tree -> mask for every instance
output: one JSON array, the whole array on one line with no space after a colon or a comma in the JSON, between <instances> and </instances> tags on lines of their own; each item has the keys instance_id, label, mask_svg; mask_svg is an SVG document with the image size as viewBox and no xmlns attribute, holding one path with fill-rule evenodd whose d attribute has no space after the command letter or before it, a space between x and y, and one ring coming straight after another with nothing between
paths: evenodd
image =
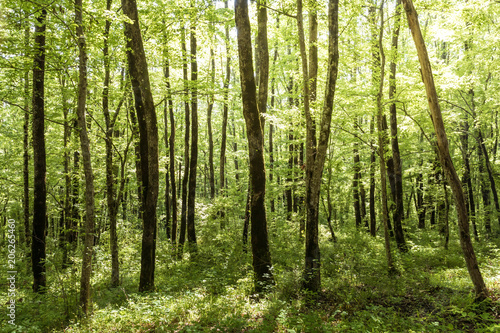
<instances>
[{"instance_id":1,"label":"tree","mask_svg":"<svg viewBox=\"0 0 500 333\"><path fill-rule=\"evenodd\" d=\"M92 259L94 240L94 215L95 211L94 198L94 177L91 163L90 146L90 142L87 131L86 113L87 85L87 58L86 41L83 24L83 11L82 0L75 0L75 13L76 35L78 39L79 59L78 101L77 102L77 118L78 126L85 178L85 231L80 288L80 304L83 314L88 314L91 306L90 302L91 288L90 282L92 271Z\"/></svg>"},{"instance_id":2,"label":"tree","mask_svg":"<svg viewBox=\"0 0 500 333\"><path fill-rule=\"evenodd\" d=\"M134 96L140 135L140 160L142 172L143 213L142 211L143 229L141 260L141 267L139 291L150 291L154 289L154 281L156 241L156 209L159 186L158 151L158 133L155 109L149 78L148 70L139 23L136 0L122 0L122 6L123 12L132 22L125 22L125 36L127 44L127 58Z\"/></svg>"},{"instance_id":3,"label":"tree","mask_svg":"<svg viewBox=\"0 0 500 333\"><path fill-rule=\"evenodd\" d=\"M328 26L329 32L327 77L320 129L318 142L316 136L315 124L309 108L309 95L308 68L304 37L304 33L302 13L302 0L297 0L297 17L300 51L302 62L302 69L304 80L304 108L306 120L306 157L305 178L306 196L305 200L306 208L306 241L305 252L304 289L315 292L319 292L321 283L320 274L320 255L318 234L319 200L322 176L329 139L334 97L338 70L338 60L339 56L338 45L338 0L330 0L328 8Z\"/></svg>"},{"instance_id":4,"label":"tree","mask_svg":"<svg viewBox=\"0 0 500 333\"><path fill-rule=\"evenodd\" d=\"M480 271L473 247L471 243L468 220L468 213L464 195L460 181L454 167L449 150L449 146L437 95L428 54L426 47L420 28L417 13L411 0L402 0L407 16L408 22L417 51L419 60L421 67L422 78L424 82L433 124L436 135L439 156L442 167L453 193L458 217L460 242L470 277L475 288L476 296L479 299L484 299L488 297L488 292Z\"/></svg>"},{"instance_id":5,"label":"tree","mask_svg":"<svg viewBox=\"0 0 500 333\"><path fill-rule=\"evenodd\" d=\"M243 112L246 124L248 142L250 177L250 187L251 237L253 264L255 278L254 287L257 292L264 290L265 286L274 284L271 259L269 248L265 202L265 185L266 181L264 157L263 134L260 115L257 102L257 94L253 68L251 35L247 0L235 0L235 20L238 33L237 36L242 96Z\"/></svg>"},{"instance_id":6,"label":"tree","mask_svg":"<svg viewBox=\"0 0 500 333\"><path fill-rule=\"evenodd\" d=\"M45 124L44 120L45 114L45 97L44 93L45 83L46 25L47 10L42 8L36 22L34 35L35 39L33 74L33 89L32 102L33 122L32 126L34 171L34 192L33 213L32 250L32 269L34 281L33 284L33 291L41 293L45 292L46 282L45 269L46 250L45 246L46 228L46 213L47 209L46 202L47 193L46 186L46 159L45 136Z\"/></svg>"}]
</instances>

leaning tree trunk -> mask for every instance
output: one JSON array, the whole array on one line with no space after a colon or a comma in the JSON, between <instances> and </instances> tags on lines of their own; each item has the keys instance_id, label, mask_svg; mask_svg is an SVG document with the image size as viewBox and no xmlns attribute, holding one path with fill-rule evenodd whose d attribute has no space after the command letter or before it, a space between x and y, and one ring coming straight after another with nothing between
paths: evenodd
<instances>
[{"instance_id":1,"label":"leaning tree trunk","mask_svg":"<svg viewBox=\"0 0 500 333\"><path fill-rule=\"evenodd\" d=\"M79 59L79 77L78 88L77 111L78 127L80 139L85 180L85 231L80 288L80 304L83 314L87 315L91 307L91 288L92 260L94 240L94 212L95 208L94 201L94 190L93 173L91 163L90 146L90 142L87 131L87 125L85 117L87 92L87 64L86 41L84 33L82 16L83 13L82 0L75 0L75 15L76 33L78 37Z\"/></svg>"},{"instance_id":2,"label":"leaning tree trunk","mask_svg":"<svg viewBox=\"0 0 500 333\"><path fill-rule=\"evenodd\" d=\"M33 219L32 244L32 256L33 288L34 292L44 293L46 285L45 264L46 253L45 249L46 209L46 198L47 194L46 187L46 158L44 120L44 88L45 66L45 42L46 20L47 12L44 7L37 18L37 23L35 27L35 41L33 75L33 88L32 107L33 117L32 132L33 132L34 188Z\"/></svg>"},{"instance_id":3,"label":"leaning tree trunk","mask_svg":"<svg viewBox=\"0 0 500 333\"><path fill-rule=\"evenodd\" d=\"M267 286L274 284L271 259L269 248L265 202L265 185L266 181L264 157L263 133L257 101L257 96L252 57L251 32L248 11L248 4L246 0L235 0L235 20L238 31L238 47L241 82L243 109L247 130L249 157L251 192L251 239L253 259L253 267L255 276L254 285L257 292L261 291Z\"/></svg>"},{"instance_id":4,"label":"leaning tree trunk","mask_svg":"<svg viewBox=\"0 0 500 333\"><path fill-rule=\"evenodd\" d=\"M435 87L430 63L424 40L421 32L416 11L411 0L403 0L404 7L406 12L408 21L416 47L421 67L422 78L424 82L430 110L437 139L438 150L441 164L453 193L458 216L458 220L460 241L468 271L475 288L476 296L480 300L488 297L488 292L480 271L471 240L470 236L468 220L468 213L465 200L460 181L454 167L449 151L449 146L442 116Z\"/></svg>"},{"instance_id":5,"label":"leaning tree trunk","mask_svg":"<svg viewBox=\"0 0 500 333\"><path fill-rule=\"evenodd\" d=\"M142 217L143 221L143 231L141 257L141 267L139 291L149 291L154 289L155 252L156 248L156 214L159 180L158 151L158 132L154 101L152 96L147 65L138 18L136 0L122 0L123 13L131 19L134 23L125 23L125 35L127 42L127 55L139 126L142 175L143 209Z\"/></svg>"}]
</instances>

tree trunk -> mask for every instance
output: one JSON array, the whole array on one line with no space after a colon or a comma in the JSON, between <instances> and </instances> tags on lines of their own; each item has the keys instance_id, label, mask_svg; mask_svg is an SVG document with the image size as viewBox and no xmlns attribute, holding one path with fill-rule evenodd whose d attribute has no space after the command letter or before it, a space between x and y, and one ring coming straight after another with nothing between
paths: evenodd
<instances>
[{"instance_id":1,"label":"tree trunk","mask_svg":"<svg viewBox=\"0 0 500 333\"><path fill-rule=\"evenodd\" d=\"M389 80L389 100L391 101L390 108L391 148L392 146L392 157L394 168L394 180L395 184L394 188L395 210L393 214L393 222L396 241L399 250L403 252L407 252L408 248L406 244L402 225L402 221L404 213L403 192L402 170L398 139L397 115L395 97L396 99L396 72L398 45L398 41L400 29L401 7L401 0L397 0L394 26L394 30L392 36L392 49Z\"/></svg>"},{"instance_id":2,"label":"tree trunk","mask_svg":"<svg viewBox=\"0 0 500 333\"><path fill-rule=\"evenodd\" d=\"M470 237L468 219L468 214L465 199L459 179L452 162L449 151L448 142L432 74L430 63L424 40L421 33L417 14L411 0L403 0L404 7L407 15L408 21L416 47L421 67L422 78L424 82L430 110L436 135L439 154L441 164L453 193L455 201L455 205L458 215L458 220L460 241L464 256L470 276L475 288L476 296L480 300L488 297L488 292L480 271Z\"/></svg>"},{"instance_id":3,"label":"tree trunk","mask_svg":"<svg viewBox=\"0 0 500 333\"><path fill-rule=\"evenodd\" d=\"M78 90L77 111L78 127L80 139L85 179L85 231L80 288L80 305L85 316L91 311L91 288L92 260L95 228L94 215L95 208L94 201L94 185L90 151L90 142L87 131L86 115L87 81L87 61L86 40L83 27L83 13L82 0L75 0L75 14L76 34L78 37L79 61L79 73Z\"/></svg>"},{"instance_id":4,"label":"tree trunk","mask_svg":"<svg viewBox=\"0 0 500 333\"><path fill-rule=\"evenodd\" d=\"M355 222L356 228L360 227L362 223L361 214L359 186L360 182L360 159L358 149L358 143L355 141L353 151L354 172L353 179L353 198L355 218Z\"/></svg>"},{"instance_id":5,"label":"tree trunk","mask_svg":"<svg viewBox=\"0 0 500 333\"><path fill-rule=\"evenodd\" d=\"M119 285L119 255L117 229L117 217L119 204L116 200L116 184L113 157L113 146L114 126L119 112L115 112L112 119L109 111L109 96L110 74L109 44L108 41L111 24L111 20L106 20L104 34L104 45L103 49L104 63L104 86L102 94L102 103L106 126L106 193L110 230L111 274L111 286L115 287ZM107 10L111 9L112 0L107 0L106 5Z\"/></svg>"},{"instance_id":6,"label":"tree trunk","mask_svg":"<svg viewBox=\"0 0 500 333\"><path fill-rule=\"evenodd\" d=\"M35 37L33 75L33 91L32 102L33 122L32 126L34 170L34 192L33 213L32 252L33 292L44 293L46 285L45 264L46 252L45 248L46 226L46 198L47 194L46 185L46 155L45 142L44 119L45 114L44 107L44 87L45 65L45 46L46 20L47 12L44 7L37 18L37 23L35 26Z\"/></svg>"},{"instance_id":7,"label":"tree trunk","mask_svg":"<svg viewBox=\"0 0 500 333\"><path fill-rule=\"evenodd\" d=\"M238 31L238 48L240 69L243 109L247 130L251 188L251 236L253 260L253 265L255 276L254 286L257 292L263 291L266 286L274 284L268 238L265 204L265 184L266 180L263 150L263 135L257 101L257 95L253 67L250 24L248 14L248 5L246 0L235 0L235 20Z\"/></svg>"},{"instance_id":8,"label":"tree trunk","mask_svg":"<svg viewBox=\"0 0 500 333\"><path fill-rule=\"evenodd\" d=\"M26 249L30 249L31 242L30 239L30 208L29 185L29 136L30 114L27 110L29 109L30 84L29 83L29 69L24 74L24 107L25 111L24 113L23 136L23 209L24 231L24 237ZM28 25L25 29L25 49L28 53L30 42L30 29ZM68 155L65 149L65 157ZM31 251L27 250L28 254Z\"/></svg>"},{"instance_id":9,"label":"tree trunk","mask_svg":"<svg viewBox=\"0 0 500 333\"><path fill-rule=\"evenodd\" d=\"M156 214L159 180L158 155L158 132L154 101L152 96L147 65L138 18L136 0L122 0L123 13L131 19L134 23L125 23L125 35L127 42L127 55L139 125L141 156L143 199L143 231L141 257L141 267L139 291L149 291L154 289L155 252L156 248Z\"/></svg>"},{"instance_id":10,"label":"tree trunk","mask_svg":"<svg viewBox=\"0 0 500 333\"><path fill-rule=\"evenodd\" d=\"M370 177L369 200L370 225L370 233L372 237L376 237L376 220L375 197L375 178L376 158L376 154L374 145L372 139L370 142L371 153L370 156ZM373 115L370 124L370 136L373 137L374 133L374 125L375 121Z\"/></svg>"},{"instance_id":11,"label":"tree trunk","mask_svg":"<svg viewBox=\"0 0 500 333\"><path fill-rule=\"evenodd\" d=\"M378 150L380 170L381 180L382 219L384 230L385 248L389 273L390 272L394 272L395 268L393 263L389 233L389 216L387 192L387 183L386 162L385 157L386 155L387 131L384 125L384 120L382 100L383 94L383 88L385 69L385 57L382 43L383 37L383 26L384 22L383 11L383 3L380 10L380 32L376 42L377 55L375 56L374 67L374 83L378 83L378 90L376 96L377 122L378 138ZM373 17L373 22L375 22L376 9L371 6L371 17ZM375 67L379 67L379 73L375 72Z\"/></svg>"},{"instance_id":12,"label":"tree trunk","mask_svg":"<svg viewBox=\"0 0 500 333\"><path fill-rule=\"evenodd\" d=\"M226 182L225 177L225 173L227 138L228 110L228 104L229 94L228 90L231 73L229 49L229 41L230 37L229 32L229 27L226 23L225 28L225 37L226 65L226 69L225 78L223 84L223 111L222 126L221 141L219 171L219 187L221 195L224 195L225 184ZM226 0L225 3L225 8L228 9L228 1Z\"/></svg>"},{"instance_id":13,"label":"tree trunk","mask_svg":"<svg viewBox=\"0 0 500 333\"><path fill-rule=\"evenodd\" d=\"M328 50L328 63L325 96L321 119L319 140L316 141L315 123L311 114L309 106L309 76L304 34L302 11L302 0L297 0L297 19L304 86L303 85L304 108L306 120L306 156L305 179L306 185L306 234L304 279L303 288L313 292L319 292L321 284L320 265L320 255L318 234L319 200L322 175L328 146L333 108L333 102L336 84L338 69L338 0L330 0L328 10L329 43Z\"/></svg>"},{"instance_id":14,"label":"tree trunk","mask_svg":"<svg viewBox=\"0 0 500 333\"><path fill-rule=\"evenodd\" d=\"M269 77L269 55L267 29L267 15L266 0L257 0L257 5L258 9L257 11L258 31L256 41L256 47L258 54L259 61L258 90L258 109L261 116L261 125L262 131L264 134L265 124L265 118L261 115L267 112L268 87Z\"/></svg>"},{"instance_id":15,"label":"tree trunk","mask_svg":"<svg viewBox=\"0 0 500 333\"><path fill-rule=\"evenodd\" d=\"M196 54L197 50L196 29L193 17L190 31L191 72L191 154L189 168L188 208L187 217L187 234L190 247L195 250L196 241L195 222L195 204L197 172L198 150L198 113L197 92L198 68Z\"/></svg>"},{"instance_id":16,"label":"tree trunk","mask_svg":"<svg viewBox=\"0 0 500 333\"><path fill-rule=\"evenodd\" d=\"M212 200L215 196L215 183L214 160L214 148L212 128L212 113L214 102L214 95L212 91L208 98L207 118L207 122L209 142L208 141L209 147L209 175L210 193L210 197ZM212 46L210 50L211 60L211 89L215 89L215 57L214 52Z\"/></svg>"}]
</instances>

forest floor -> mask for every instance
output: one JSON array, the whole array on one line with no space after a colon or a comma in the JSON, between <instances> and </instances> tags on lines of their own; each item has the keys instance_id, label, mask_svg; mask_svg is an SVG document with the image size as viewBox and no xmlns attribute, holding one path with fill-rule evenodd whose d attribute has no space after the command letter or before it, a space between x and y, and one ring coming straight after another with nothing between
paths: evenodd
<instances>
[{"instance_id":1,"label":"forest floor","mask_svg":"<svg viewBox=\"0 0 500 333\"><path fill-rule=\"evenodd\" d=\"M321 228L322 278L322 291L318 296L300 292L303 248L298 236L298 225L271 217L269 227L274 276L277 285L261 298L252 294L252 278L251 255L243 250L241 243L241 221L229 221L224 231L219 231L219 220L206 218L197 225L198 245L196 254L185 253L181 260L172 256L172 249L162 229L159 233L155 281L156 291L152 293L138 293L140 263L140 229L122 225L119 229L121 274L121 287L110 288L110 260L107 232L101 236L94 261L93 288L93 314L85 319L79 319L77 309L81 259L78 251L72 258L74 265L66 269L60 268L61 255L54 244L48 244L47 273L49 287L45 295L34 295L31 291L31 276L26 266L17 272L16 330L7 321L7 285L3 281L0 293L0 332L289 332L500 332L500 237L475 244L478 260L492 298L480 303L474 302L473 288L463 261L456 233L453 227L448 250L444 249L442 237L435 231L407 230L409 253L402 254L393 249L398 275L388 275L382 237L373 238L368 234L346 225L337 226L337 243L328 240L326 228ZM0 273L1 280L6 282L6 269ZM6 251L3 245L0 255L6 259ZM18 261L27 260L18 253Z\"/></svg>"}]
</instances>

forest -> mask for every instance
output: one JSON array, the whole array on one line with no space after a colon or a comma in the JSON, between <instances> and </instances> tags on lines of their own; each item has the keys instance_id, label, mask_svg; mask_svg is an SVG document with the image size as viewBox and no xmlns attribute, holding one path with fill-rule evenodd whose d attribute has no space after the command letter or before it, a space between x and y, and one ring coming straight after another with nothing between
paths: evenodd
<instances>
[{"instance_id":1,"label":"forest","mask_svg":"<svg viewBox=\"0 0 500 333\"><path fill-rule=\"evenodd\" d=\"M500 201L496 183L500 183L500 0L148 0L0 0L0 287L0 332L500 332Z\"/></svg>"}]
</instances>

